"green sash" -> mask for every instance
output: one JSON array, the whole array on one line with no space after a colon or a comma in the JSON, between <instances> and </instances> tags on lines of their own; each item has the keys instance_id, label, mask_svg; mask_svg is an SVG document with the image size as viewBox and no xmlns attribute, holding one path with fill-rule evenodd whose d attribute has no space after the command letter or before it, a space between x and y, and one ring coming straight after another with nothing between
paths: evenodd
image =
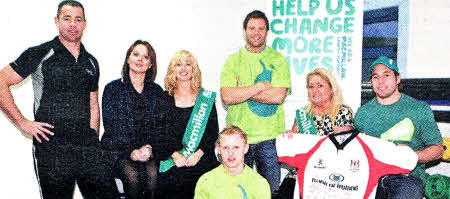
<instances>
[{"instance_id":1,"label":"green sash","mask_svg":"<svg viewBox=\"0 0 450 199\"><path fill-rule=\"evenodd\" d=\"M299 132L303 134L309 134L316 135L317 133L314 123L313 116L310 114L306 112L305 108L300 108L302 109L297 109L296 114L297 125L299 126Z\"/></svg>"},{"instance_id":2,"label":"green sash","mask_svg":"<svg viewBox=\"0 0 450 199\"><path fill-rule=\"evenodd\" d=\"M201 140L207 124L208 119L214 103L216 94L215 92L209 91L202 88L197 96L196 101L184 134L182 142L183 148L179 153L185 157L189 157L192 153L196 151L199 144ZM165 172L175 165L174 160L170 157L169 159L161 161L160 164L159 172Z\"/></svg>"}]
</instances>

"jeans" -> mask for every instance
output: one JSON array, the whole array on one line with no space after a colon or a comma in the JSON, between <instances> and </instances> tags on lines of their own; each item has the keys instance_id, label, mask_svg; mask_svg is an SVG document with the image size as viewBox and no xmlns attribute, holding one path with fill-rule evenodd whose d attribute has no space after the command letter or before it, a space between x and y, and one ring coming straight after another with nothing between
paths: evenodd
<instances>
[{"instance_id":1,"label":"jeans","mask_svg":"<svg viewBox=\"0 0 450 199\"><path fill-rule=\"evenodd\" d=\"M376 194L376 199L423 199L424 195L424 184L420 178L414 176L398 175L386 175L379 179L378 186Z\"/></svg>"},{"instance_id":2,"label":"jeans","mask_svg":"<svg viewBox=\"0 0 450 199\"><path fill-rule=\"evenodd\" d=\"M271 140L263 141L259 143L255 144L250 144L249 150L245 156L245 164L253 168L253 163L256 162L257 169L259 174L263 176L269 183L271 190L271 194L278 190L280 182L280 178L281 172L280 164L278 162L276 149L275 144L275 139Z\"/></svg>"}]
</instances>

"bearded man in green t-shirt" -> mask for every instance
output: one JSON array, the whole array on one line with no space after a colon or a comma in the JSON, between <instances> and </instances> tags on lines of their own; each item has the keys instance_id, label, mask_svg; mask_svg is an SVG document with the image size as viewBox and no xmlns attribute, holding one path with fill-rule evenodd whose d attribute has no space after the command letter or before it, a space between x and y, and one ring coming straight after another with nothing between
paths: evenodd
<instances>
[{"instance_id":1,"label":"bearded man in green t-shirt","mask_svg":"<svg viewBox=\"0 0 450 199\"><path fill-rule=\"evenodd\" d=\"M243 29L247 44L236 53L232 54L227 60L221 74L221 95L223 102L229 106L226 121L227 125L233 125L237 126L247 133L248 139L250 146L249 151L245 156L245 163L251 167L255 161L259 172L263 177L267 179L271 187L272 194L277 190L280 183L280 166L277 160L277 155L275 145L275 138L284 132L285 126L284 110L282 105L288 92L291 87L289 67L287 60L283 55L266 45L266 39L269 28L268 19L262 11L255 10L247 15L243 24Z\"/></svg>"},{"instance_id":2,"label":"bearded man in green t-shirt","mask_svg":"<svg viewBox=\"0 0 450 199\"><path fill-rule=\"evenodd\" d=\"M403 198L416 199L422 199L424 194L424 185L425 163L434 160L441 159L443 152L442 137L435 120L430 106L407 95L399 92L399 85L401 78L396 62L388 57L381 56L371 64L369 70L371 73L371 80L376 97L359 108L355 116L355 127L361 131L365 132L369 135L392 141L399 144L409 145L418 155L418 163L416 167L408 176L404 175L388 175L380 178L376 198L387 198L398 199ZM400 136L391 134L405 134Z\"/></svg>"}]
</instances>

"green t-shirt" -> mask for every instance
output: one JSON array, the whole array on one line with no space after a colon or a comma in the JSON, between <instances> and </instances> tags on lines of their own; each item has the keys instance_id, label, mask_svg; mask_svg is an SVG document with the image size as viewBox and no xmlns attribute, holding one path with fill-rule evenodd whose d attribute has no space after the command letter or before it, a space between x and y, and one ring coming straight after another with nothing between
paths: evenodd
<instances>
[{"instance_id":1,"label":"green t-shirt","mask_svg":"<svg viewBox=\"0 0 450 199\"><path fill-rule=\"evenodd\" d=\"M197 183L195 190L195 199L227 199L231 198L236 199L244 199L245 194L247 199L270 199L271 197L270 186L267 181L255 171L246 165L245 165L244 169L240 174L233 176L228 174L224 168L222 164L214 169L206 173L200 177Z\"/></svg>"},{"instance_id":2,"label":"green t-shirt","mask_svg":"<svg viewBox=\"0 0 450 199\"><path fill-rule=\"evenodd\" d=\"M414 132L410 142L405 143L415 151L421 150L428 146L433 145L440 144L443 142L441 134L436 123L430 106L423 102L417 100L405 94L402 94L401 98L393 104L389 105L385 105L379 104L375 98L368 102L357 110L354 124L357 129L372 136L379 137L385 132L404 119L407 118L411 119L414 127ZM415 169L411 173L411 175L419 177L424 181L425 167L425 163L418 163Z\"/></svg>"},{"instance_id":3,"label":"green t-shirt","mask_svg":"<svg viewBox=\"0 0 450 199\"><path fill-rule=\"evenodd\" d=\"M271 83L273 87L282 87L287 88L289 93L291 87L290 74L288 62L284 56L268 46L266 46L262 52L256 53L249 52L245 47L241 48L238 52L230 56L227 60L221 74L221 87L237 87L237 82L236 77L239 76L241 83L245 86L249 86L254 84L257 76L263 72L263 67L260 61L262 61L268 70L272 70L271 79ZM273 139L285 131L285 119L283 105L279 105L274 114L266 117L257 116L249 107L248 101L243 102L243 103L231 105L228 108L226 120L227 125L230 124L237 126L247 133L249 144L255 144L267 140Z\"/></svg>"}]
</instances>

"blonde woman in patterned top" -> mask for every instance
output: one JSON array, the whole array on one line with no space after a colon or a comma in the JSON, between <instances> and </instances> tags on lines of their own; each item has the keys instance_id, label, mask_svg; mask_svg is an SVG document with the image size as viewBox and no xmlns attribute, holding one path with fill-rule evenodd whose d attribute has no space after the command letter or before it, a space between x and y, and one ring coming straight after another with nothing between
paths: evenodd
<instances>
[{"instance_id":1,"label":"blonde woman in patterned top","mask_svg":"<svg viewBox=\"0 0 450 199\"><path fill-rule=\"evenodd\" d=\"M354 122L353 117L353 113L350 107L344 104L342 94L339 86L336 80L330 71L324 68L316 68L308 74L306 79L307 81L308 103L305 109L306 113L312 115L317 135L327 135L331 133L336 133L351 130ZM287 134L295 133L299 133L299 127L295 118L294 120L294 124L291 130L286 131Z\"/></svg>"},{"instance_id":2,"label":"blonde woman in patterned top","mask_svg":"<svg viewBox=\"0 0 450 199\"><path fill-rule=\"evenodd\" d=\"M291 139L293 133L313 133L309 130L314 129L318 135L327 135L331 133L337 133L352 130L354 121L353 117L353 113L350 107L344 104L342 94L336 80L329 70L322 68L316 68L308 74L306 79L308 95L308 102L307 106L300 109L305 112L308 118L306 122L314 123L314 127L305 124L304 120L298 120L304 125L300 128L297 121L297 117L302 118L298 113L291 130L286 131L284 135ZM293 199L297 175L296 167L285 166L284 168L288 169L289 173L286 178L294 179L289 181L285 179L280 188L279 195L283 195ZM303 128L303 132L299 131Z\"/></svg>"}]
</instances>

